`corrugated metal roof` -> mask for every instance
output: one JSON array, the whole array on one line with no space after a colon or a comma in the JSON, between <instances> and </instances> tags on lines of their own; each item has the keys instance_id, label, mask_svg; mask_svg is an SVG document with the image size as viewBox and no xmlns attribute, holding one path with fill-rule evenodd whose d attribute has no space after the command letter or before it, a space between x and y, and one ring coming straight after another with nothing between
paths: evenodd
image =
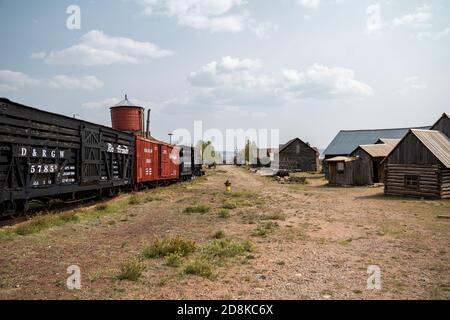
<instances>
[{"instance_id":1,"label":"corrugated metal roof","mask_svg":"<svg viewBox=\"0 0 450 320\"><path fill-rule=\"evenodd\" d=\"M132 103L132 102L128 100L128 96L126 94L124 99L125 100L123 100L115 105L114 104L113 108L116 107L138 107L138 108L141 106L136 106L138 105Z\"/></svg>"},{"instance_id":2,"label":"corrugated metal roof","mask_svg":"<svg viewBox=\"0 0 450 320\"><path fill-rule=\"evenodd\" d=\"M435 155L438 159L446 168L450 168L450 139L446 135L439 131L431 130L424 130L412 129L411 131L424 145L427 149Z\"/></svg>"},{"instance_id":3,"label":"corrugated metal roof","mask_svg":"<svg viewBox=\"0 0 450 320\"><path fill-rule=\"evenodd\" d=\"M377 140L381 138L392 139L400 139L404 137L410 129L408 128L403 128L399 129L386 129L364 130L346 130L340 131L327 148L324 152L324 156L341 155L348 155L356 149L359 145L374 144ZM419 129L428 129L431 127L422 127Z\"/></svg>"},{"instance_id":4,"label":"corrugated metal roof","mask_svg":"<svg viewBox=\"0 0 450 320\"><path fill-rule=\"evenodd\" d=\"M337 156L339 157L335 157L330 159L325 160L328 162L342 162L340 161L346 162L350 162L358 160L358 158L356 157L351 157L341 156Z\"/></svg>"},{"instance_id":5,"label":"corrugated metal roof","mask_svg":"<svg viewBox=\"0 0 450 320\"><path fill-rule=\"evenodd\" d=\"M361 145L359 147L369 154L372 157L377 158L381 157L385 157L393 150L400 140L390 140L390 142L389 143L381 144ZM391 141L396 141L395 143Z\"/></svg>"}]
</instances>

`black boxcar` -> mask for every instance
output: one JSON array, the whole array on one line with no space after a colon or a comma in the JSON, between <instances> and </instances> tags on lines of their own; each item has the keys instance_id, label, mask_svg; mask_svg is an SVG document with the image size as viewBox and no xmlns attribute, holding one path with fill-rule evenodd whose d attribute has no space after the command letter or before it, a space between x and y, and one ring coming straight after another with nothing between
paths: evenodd
<instances>
[{"instance_id":1,"label":"black boxcar","mask_svg":"<svg viewBox=\"0 0 450 320\"><path fill-rule=\"evenodd\" d=\"M68 200L105 194L113 194L119 191L121 187L132 185L134 158L134 136L111 128L25 106L0 97L0 215L6 215L15 211L24 210L29 200L34 199L45 201L54 198Z\"/></svg>"},{"instance_id":2,"label":"black boxcar","mask_svg":"<svg viewBox=\"0 0 450 320\"><path fill-rule=\"evenodd\" d=\"M203 172L202 168L203 166L201 153L199 149L194 147L186 146L181 145L177 147L180 149L180 180L187 180L193 177L198 176L202 176Z\"/></svg>"}]
</instances>

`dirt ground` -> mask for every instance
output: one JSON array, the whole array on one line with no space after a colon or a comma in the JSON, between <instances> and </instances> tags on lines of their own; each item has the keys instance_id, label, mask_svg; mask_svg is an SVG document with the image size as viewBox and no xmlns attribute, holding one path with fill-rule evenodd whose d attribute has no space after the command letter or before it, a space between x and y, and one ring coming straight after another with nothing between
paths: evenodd
<instances>
[{"instance_id":1,"label":"dirt ground","mask_svg":"<svg viewBox=\"0 0 450 320\"><path fill-rule=\"evenodd\" d=\"M81 219L25 236L16 235L0 238L0 299L450 299L450 220L437 218L438 215L450 214L450 200L435 201L384 197L382 187L342 188L328 187L321 177L308 179L308 185L281 184L271 178L262 177L243 168L221 167L196 181L145 191L149 195L158 195L157 201L128 205L118 213L83 218L83 210L75 212ZM118 280L116 275L122 262L139 256L146 244L151 244L155 239L177 235L196 242L198 247L212 241L212 235L221 229L230 239L249 240L253 243L252 251L241 256L233 257L214 267L214 277L208 278L182 274L179 268L168 267L163 258L144 260L145 269L138 281ZM81 270L81 290L68 290L66 286L67 268L71 265L78 265ZM379 266L381 273L381 290L367 290L368 267L372 265ZM224 182L228 179L232 184L236 208L229 210L230 217L219 216L222 205L231 199L224 192ZM185 214L184 209L196 203L211 206L210 212L202 214ZM270 230L265 234L255 234L255 228L272 221Z\"/></svg>"}]
</instances>

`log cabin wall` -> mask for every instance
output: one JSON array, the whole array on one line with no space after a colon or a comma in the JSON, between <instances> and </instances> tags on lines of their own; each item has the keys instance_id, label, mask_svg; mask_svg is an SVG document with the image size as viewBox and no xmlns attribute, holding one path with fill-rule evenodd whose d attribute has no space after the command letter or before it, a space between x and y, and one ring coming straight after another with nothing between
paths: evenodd
<instances>
[{"instance_id":1,"label":"log cabin wall","mask_svg":"<svg viewBox=\"0 0 450 320\"><path fill-rule=\"evenodd\" d=\"M294 170L311 171L315 172L318 170L319 156L316 150L307 144L301 141L300 139L296 139L285 148L280 151L279 156L280 169L290 170Z\"/></svg>"},{"instance_id":2,"label":"log cabin wall","mask_svg":"<svg viewBox=\"0 0 450 320\"><path fill-rule=\"evenodd\" d=\"M385 194L390 195L408 196L434 198L441 198L441 181L442 173L440 161L423 145L419 139L412 134L408 134L398 146L388 157L385 161Z\"/></svg>"},{"instance_id":3,"label":"log cabin wall","mask_svg":"<svg viewBox=\"0 0 450 320\"><path fill-rule=\"evenodd\" d=\"M442 169L441 172L441 198L450 198L450 169Z\"/></svg>"}]
</instances>

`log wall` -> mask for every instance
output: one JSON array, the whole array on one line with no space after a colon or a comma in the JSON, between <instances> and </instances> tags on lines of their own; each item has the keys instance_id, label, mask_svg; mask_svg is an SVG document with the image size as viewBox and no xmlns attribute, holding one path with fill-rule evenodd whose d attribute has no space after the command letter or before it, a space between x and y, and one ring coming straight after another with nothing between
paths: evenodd
<instances>
[{"instance_id":1,"label":"log wall","mask_svg":"<svg viewBox=\"0 0 450 320\"><path fill-rule=\"evenodd\" d=\"M385 182L385 194L387 195L410 196L432 198L440 198L442 193L441 186L441 170L439 165L434 165L388 164L386 165ZM407 188L405 181L405 176L419 176L419 184L417 189ZM448 178L450 183L450 171ZM448 191L450 196L450 185Z\"/></svg>"}]
</instances>

